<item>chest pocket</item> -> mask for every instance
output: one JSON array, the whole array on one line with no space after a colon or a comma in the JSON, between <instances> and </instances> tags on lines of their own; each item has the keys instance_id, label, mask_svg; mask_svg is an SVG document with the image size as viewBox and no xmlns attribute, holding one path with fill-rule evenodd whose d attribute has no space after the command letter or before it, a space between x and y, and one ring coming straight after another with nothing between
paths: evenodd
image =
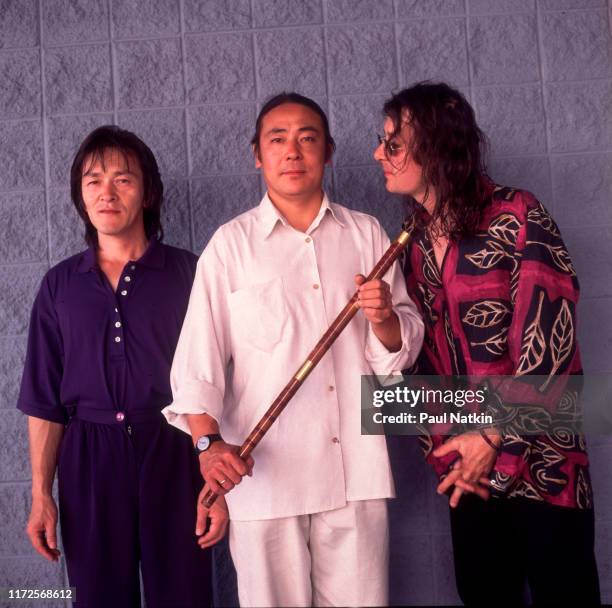
<instances>
[{"instance_id":1,"label":"chest pocket","mask_svg":"<svg viewBox=\"0 0 612 608\"><path fill-rule=\"evenodd\" d=\"M282 277L278 277L270 281L241 288L231 294L229 300L231 318L232 340L237 344L245 343L264 352L271 352L282 339L283 331L288 321L288 310L285 290Z\"/></svg>"}]
</instances>

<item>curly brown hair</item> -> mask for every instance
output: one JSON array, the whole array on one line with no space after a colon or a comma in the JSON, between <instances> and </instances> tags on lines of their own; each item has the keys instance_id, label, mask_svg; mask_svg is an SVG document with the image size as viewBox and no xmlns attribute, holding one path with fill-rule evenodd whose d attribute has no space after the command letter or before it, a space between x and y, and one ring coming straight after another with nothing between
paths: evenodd
<instances>
[{"instance_id":1,"label":"curly brown hair","mask_svg":"<svg viewBox=\"0 0 612 608\"><path fill-rule=\"evenodd\" d=\"M428 222L436 224L442 234L453 240L475 234L484 209L488 202L485 157L487 145L486 137L477 125L473 109L462 94L445 83L420 82L395 94L385 102L383 112L393 121L394 129L389 140L399 136L403 125L407 120L414 133L408 147L415 162L421 166L428 196L430 187L435 190L436 199ZM409 206L413 212L418 209L416 200L409 198Z\"/></svg>"}]
</instances>

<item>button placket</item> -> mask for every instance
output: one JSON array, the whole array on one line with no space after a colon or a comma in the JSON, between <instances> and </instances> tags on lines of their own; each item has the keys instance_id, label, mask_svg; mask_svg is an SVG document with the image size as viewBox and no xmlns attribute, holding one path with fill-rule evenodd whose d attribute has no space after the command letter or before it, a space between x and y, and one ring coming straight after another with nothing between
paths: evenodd
<instances>
[{"instance_id":1,"label":"button placket","mask_svg":"<svg viewBox=\"0 0 612 608\"><path fill-rule=\"evenodd\" d=\"M321 288L320 279L315 252L314 251L314 247L310 246L310 254L312 259L312 263L313 273L314 279L311 285L311 289L315 290L319 290ZM312 243L312 238L308 237L305 239L306 243Z\"/></svg>"},{"instance_id":2,"label":"button placket","mask_svg":"<svg viewBox=\"0 0 612 608\"><path fill-rule=\"evenodd\" d=\"M311 293L316 294L315 299L321 315L321 333L323 333L328 327L326 308L317 259L314 240L312 237L306 237L311 240L309 241L305 239L308 244L309 269L311 273L311 281L307 288Z\"/></svg>"},{"instance_id":3,"label":"button placket","mask_svg":"<svg viewBox=\"0 0 612 608\"><path fill-rule=\"evenodd\" d=\"M136 268L135 264L129 264L129 270L127 265L124 269L120 282L123 288L119 292L122 297L126 297L128 294L128 288L133 280L133 276L132 276ZM131 274L125 274L129 272L133 273Z\"/></svg>"},{"instance_id":4,"label":"button placket","mask_svg":"<svg viewBox=\"0 0 612 608\"><path fill-rule=\"evenodd\" d=\"M113 327L111 338L113 345L113 350L116 355L122 355L124 351L124 341L123 324L119 310L120 307L116 301L117 305L113 307L114 313L113 317L111 320Z\"/></svg>"}]
</instances>

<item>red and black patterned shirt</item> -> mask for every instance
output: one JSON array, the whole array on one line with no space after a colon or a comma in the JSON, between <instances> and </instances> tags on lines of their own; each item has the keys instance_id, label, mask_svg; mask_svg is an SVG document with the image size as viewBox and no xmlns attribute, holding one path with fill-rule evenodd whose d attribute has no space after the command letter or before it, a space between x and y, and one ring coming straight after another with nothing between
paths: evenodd
<instances>
[{"instance_id":1,"label":"red and black patterned shirt","mask_svg":"<svg viewBox=\"0 0 612 608\"><path fill-rule=\"evenodd\" d=\"M408 291L419 307L425 323L425 337L423 349L412 373L471 376L502 376L582 374L580 356L576 338L576 308L580 290L574 268L557 226L545 208L529 192L491 185L489 202L476 235L449 243L440 271L426 230L416 229L409 245L404 267ZM586 450L583 437L552 432L535 436L506 433L493 472L494 494L525 497L566 507L592 508L592 495ZM454 456L435 458L431 452L445 440L441 435L422 437L427 460L441 477L447 473Z\"/></svg>"}]
</instances>

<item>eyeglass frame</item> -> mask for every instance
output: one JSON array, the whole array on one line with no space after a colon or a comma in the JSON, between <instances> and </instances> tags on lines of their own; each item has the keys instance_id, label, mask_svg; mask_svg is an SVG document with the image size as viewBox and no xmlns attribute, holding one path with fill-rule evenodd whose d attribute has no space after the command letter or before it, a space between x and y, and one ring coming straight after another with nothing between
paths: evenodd
<instances>
[{"instance_id":1,"label":"eyeglass frame","mask_svg":"<svg viewBox=\"0 0 612 608\"><path fill-rule=\"evenodd\" d=\"M384 135L378 133L376 134L379 145L383 145L386 157L393 157L398 155L402 147L391 140L391 141ZM397 146L394 148L391 146Z\"/></svg>"}]
</instances>

